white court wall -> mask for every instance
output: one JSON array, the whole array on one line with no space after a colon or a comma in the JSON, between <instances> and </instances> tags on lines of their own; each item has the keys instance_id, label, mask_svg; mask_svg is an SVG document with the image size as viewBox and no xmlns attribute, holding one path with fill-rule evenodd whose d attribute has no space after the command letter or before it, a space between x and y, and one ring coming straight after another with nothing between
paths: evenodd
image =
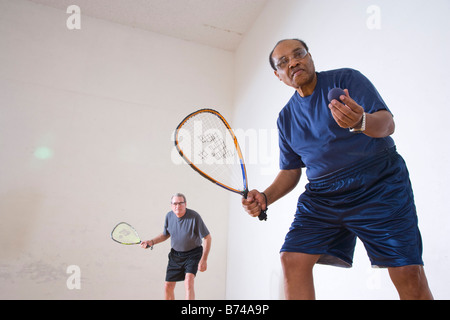
<instances>
[{"instance_id":1,"label":"white court wall","mask_svg":"<svg viewBox=\"0 0 450 320\"><path fill-rule=\"evenodd\" d=\"M263 189L273 180L278 164L276 116L293 92L274 77L268 63L268 54L279 39L293 37L303 38L309 45L318 70L349 67L358 69L371 79L395 115L397 129L394 138L410 169L424 242L424 259L431 288L437 299L450 299L447 283L449 217L446 202L449 154L446 126L449 112L445 105L449 50L448 38L450 5L447 0L386 1L271 0L235 54L83 16L81 30L67 30L67 13L21 0L0 0L0 217L0 299L161 299L169 242L157 246L152 252L116 244L108 238L115 223L125 220L136 226L144 239L161 232L165 212L169 210L169 195L179 191L187 193L188 205L201 213L212 233L213 244L207 272L197 277L197 298L202 299L283 299L281 269L278 252L292 219L297 198L306 182L304 177L297 189L269 209L269 221L262 223L248 217L242 210L238 198L214 187L180 162L172 147L171 134L181 118L196 108L214 107L222 111L239 133L245 154L251 188ZM314 270L318 299L396 299L397 295L385 271L371 269L363 247L358 242L353 269L348 270L319 266ZM69 266L78 266L81 273L81 290L68 290ZM182 299L183 287L177 287L177 296Z\"/></svg>"},{"instance_id":2,"label":"white court wall","mask_svg":"<svg viewBox=\"0 0 450 320\"><path fill-rule=\"evenodd\" d=\"M247 151L246 157L253 159L248 167L250 187L263 190L273 181L278 169L277 138L270 138L275 131L278 113L293 93L293 89L287 87L274 76L268 62L268 55L278 40L289 38L302 38L308 45L318 71L347 67L358 69L374 83L395 116L396 132L393 137L409 168L414 189L424 247L425 268L432 291L437 299L450 299L448 267L450 261L448 247L450 224L448 198L448 187L450 153L447 141L449 137L447 124L450 114L446 99L450 83L448 79L450 48L449 40L450 20L450 2L446 0L421 1L351 0L340 1L328 0L271 0L237 51L235 66L235 103L234 126L241 128ZM227 299L283 299L282 272L278 253L293 218L298 196L303 191L306 180L304 175L297 189L268 209L268 222L260 223L242 215L239 202L231 201L228 255ZM358 242L352 270L321 266L314 268L317 299L397 299L397 294L385 270L372 269L362 244Z\"/></svg>"},{"instance_id":3,"label":"white court wall","mask_svg":"<svg viewBox=\"0 0 450 320\"><path fill-rule=\"evenodd\" d=\"M214 107L229 116L232 106L233 74L233 53L87 17L81 14L81 30L69 30L66 26L68 13L22 0L0 0L0 223L0 299L162 299L169 241L155 247L154 251L145 251L136 246L122 246L110 240L110 232L116 223L126 221L135 226L142 237L148 239L162 232L165 214L170 210L170 196L177 192L186 193L188 206L201 214L211 232L213 241L209 262L209 271L197 277L197 299L223 299L225 295L228 194L213 187L185 165L180 165L181 159L173 150L172 134L182 117L198 108ZM81 289L68 290L74 283L71 266L77 266L81 274ZM182 284L177 287L177 298L184 298L184 288Z\"/></svg>"}]
</instances>

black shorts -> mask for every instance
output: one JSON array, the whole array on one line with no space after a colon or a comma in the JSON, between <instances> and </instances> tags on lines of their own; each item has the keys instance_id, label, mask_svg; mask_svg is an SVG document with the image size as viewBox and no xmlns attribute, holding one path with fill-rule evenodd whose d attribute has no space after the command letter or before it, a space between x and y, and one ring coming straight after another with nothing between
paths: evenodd
<instances>
[{"instance_id":1,"label":"black shorts","mask_svg":"<svg viewBox=\"0 0 450 320\"><path fill-rule=\"evenodd\" d=\"M173 249L172 249L168 256L169 260L167 268L166 277L166 282L172 282L185 281L185 273L190 273L196 275L198 270L198 265L201 259L203 252L203 247L202 246L186 252L179 252Z\"/></svg>"}]
</instances>

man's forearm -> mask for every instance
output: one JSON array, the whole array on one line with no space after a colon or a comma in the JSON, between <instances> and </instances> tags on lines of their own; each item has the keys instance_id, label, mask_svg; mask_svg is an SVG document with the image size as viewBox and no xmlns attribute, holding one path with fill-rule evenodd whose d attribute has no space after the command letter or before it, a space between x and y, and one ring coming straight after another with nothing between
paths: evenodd
<instances>
[{"instance_id":1,"label":"man's forearm","mask_svg":"<svg viewBox=\"0 0 450 320\"><path fill-rule=\"evenodd\" d=\"M284 170L280 171L274 181L264 192L267 198L267 206L275 202L287 194L294 189L297 185L300 179L301 175L301 169L295 169L291 170Z\"/></svg>"},{"instance_id":2,"label":"man's forearm","mask_svg":"<svg viewBox=\"0 0 450 320\"><path fill-rule=\"evenodd\" d=\"M154 245L165 241L170 238L170 235L167 235L161 234L156 237L148 241L153 243L150 244L153 245Z\"/></svg>"},{"instance_id":3,"label":"man's forearm","mask_svg":"<svg viewBox=\"0 0 450 320\"><path fill-rule=\"evenodd\" d=\"M202 259L206 261L208 257L210 251L211 245L211 241L212 239L210 234L203 239L203 252Z\"/></svg>"},{"instance_id":4,"label":"man's forearm","mask_svg":"<svg viewBox=\"0 0 450 320\"><path fill-rule=\"evenodd\" d=\"M395 124L392 115L389 111L385 110L381 110L372 114L366 114L366 129L364 132L365 135L375 138L383 138L389 136L393 134L395 130Z\"/></svg>"}]
</instances>

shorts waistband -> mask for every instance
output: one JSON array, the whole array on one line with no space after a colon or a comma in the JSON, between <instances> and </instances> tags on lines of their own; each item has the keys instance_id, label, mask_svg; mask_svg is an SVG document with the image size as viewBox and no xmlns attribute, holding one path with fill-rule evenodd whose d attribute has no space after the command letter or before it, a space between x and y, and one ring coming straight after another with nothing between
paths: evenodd
<instances>
[{"instance_id":1,"label":"shorts waistband","mask_svg":"<svg viewBox=\"0 0 450 320\"><path fill-rule=\"evenodd\" d=\"M200 246L188 251L176 251L176 250L172 248L171 251L171 253L176 255L179 256L187 256L194 253L197 253L197 251L202 251L204 247Z\"/></svg>"},{"instance_id":2,"label":"shorts waistband","mask_svg":"<svg viewBox=\"0 0 450 320\"><path fill-rule=\"evenodd\" d=\"M352 175L356 172L361 170L372 166L380 161L380 160L388 158L395 155L398 155L397 151L396 146L388 148L381 152L377 154L367 158L361 161L356 162L344 168L338 170L317 178L310 179L309 182L312 184L321 184L326 183L347 177L348 176Z\"/></svg>"}]
</instances>

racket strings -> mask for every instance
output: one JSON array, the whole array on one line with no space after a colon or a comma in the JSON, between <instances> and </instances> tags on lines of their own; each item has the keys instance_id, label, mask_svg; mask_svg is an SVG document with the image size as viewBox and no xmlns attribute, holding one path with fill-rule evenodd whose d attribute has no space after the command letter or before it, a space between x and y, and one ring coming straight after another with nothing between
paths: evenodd
<instances>
[{"instance_id":1,"label":"racket strings","mask_svg":"<svg viewBox=\"0 0 450 320\"><path fill-rule=\"evenodd\" d=\"M243 182L242 162L239 156L234 136L231 131L217 115L207 112L196 114L185 121L179 129L178 134L178 148L183 152L183 156L198 169L214 180L234 189L242 191L246 188Z\"/></svg>"},{"instance_id":2,"label":"racket strings","mask_svg":"<svg viewBox=\"0 0 450 320\"><path fill-rule=\"evenodd\" d=\"M125 244L135 244L140 243L140 238L139 236L133 227L126 223L119 223L113 230L111 234L112 239L120 243Z\"/></svg>"}]
</instances>

